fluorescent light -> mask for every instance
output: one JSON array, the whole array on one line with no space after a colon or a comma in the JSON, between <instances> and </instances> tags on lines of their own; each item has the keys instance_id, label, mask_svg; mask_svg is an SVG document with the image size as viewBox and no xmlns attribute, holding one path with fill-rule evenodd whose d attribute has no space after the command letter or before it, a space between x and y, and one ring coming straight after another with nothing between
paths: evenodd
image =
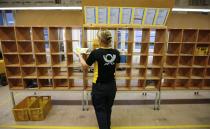
<instances>
[{"instance_id":1,"label":"fluorescent light","mask_svg":"<svg viewBox=\"0 0 210 129\"><path fill-rule=\"evenodd\" d=\"M210 9L201 9L187 8L173 8L172 11L179 11L183 12L181 11L188 12L210 12Z\"/></svg>"},{"instance_id":2,"label":"fluorescent light","mask_svg":"<svg viewBox=\"0 0 210 129\"><path fill-rule=\"evenodd\" d=\"M75 6L67 7L61 7L57 6L59 7L0 7L0 10L82 10L82 7L78 6L77 8L77 6L73 7Z\"/></svg>"},{"instance_id":3,"label":"fluorescent light","mask_svg":"<svg viewBox=\"0 0 210 129\"><path fill-rule=\"evenodd\" d=\"M0 10L82 10L82 7L80 6L73 6L69 7L65 6L66 7L60 6L62 7L56 6L58 7L0 7ZM173 8L172 11L177 11L192 12L210 12L210 9L203 9L187 8Z\"/></svg>"}]
</instances>

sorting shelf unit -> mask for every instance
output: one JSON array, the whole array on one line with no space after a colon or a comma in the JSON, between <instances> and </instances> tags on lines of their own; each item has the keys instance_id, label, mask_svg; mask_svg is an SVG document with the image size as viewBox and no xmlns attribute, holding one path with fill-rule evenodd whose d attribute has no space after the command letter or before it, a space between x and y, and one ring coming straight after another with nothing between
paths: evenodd
<instances>
[{"instance_id":1,"label":"sorting shelf unit","mask_svg":"<svg viewBox=\"0 0 210 129\"><path fill-rule=\"evenodd\" d=\"M23 85L21 75L20 64L18 54L17 44L15 38L15 31L14 27L0 27L0 39L2 51L3 56L5 64L6 70L5 70L10 88L17 89L23 89Z\"/></svg>"},{"instance_id":2,"label":"sorting shelf unit","mask_svg":"<svg viewBox=\"0 0 210 129\"><path fill-rule=\"evenodd\" d=\"M102 25L101 27L84 26L82 33L83 39L82 47L87 47L90 45L88 41L87 32L89 30L100 30L101 28L108 29L114 32L113 47L120 51L122 60L116 72L116 79L118 90L148 90L169 89L210 89L210 30L204 29L181 29L149 28L127 28L107 27ZM72 27L35 27L17 26L15 27L0 27L0 38L3 56L5 62L6 72L10 89L26 89L49 90L82 90L91 88L93 72L92 69L83 70L73 54L74 46L72 38ZM124 43L125 49L119 48L119 44L122 44L119 38L119 33L121 30L125 30L128 37ZM135 31L141 31L141 40L137 41L133 40L136 35ZM88 55L82 55L86 59Z\"/></svg>"},{"instance_id":3,"label":"sorting shelf unit","mask_svg":"<svg viewBox=\"0 0 210 129\"><path fill-rule=\"evenodd\" d=\"M15 27L0 27L0 38L4 60L5 60L6 72L10 89L26 89L49 90L60 90L64 89L79 90L83 89L83 74L76 75L74 74L75 70L81 69L81 66L73 60L72 34L72 27L35 27L17 26ZM79 84L76 79L81 80ZM65 51L64 48L68 48Z\"/></svg>"},{"instance_id":4,"label":"sorting shelf unit","mask_svg":"<svg viewBox=\"0 0 210 129\"><path fill-rule=\"evenodd\" d=\"M147 28L119 28L102 26L97 28L98 27L85 26L83 32L83 47L88 46L88 42L87 31L90 30L100 30L100 28L107 29L114 32L113 44L112 46L120 51L121 57L121 62L118 67L116 71L116 79L117 89L122 91L127 90L158 90L161 85L162 71L164 60L165 47L167 40L167 33L166 29L160 28L153 29ZM133 41L136 35L135 31L141 32L141 41ZM124 41L120 41L119 36L125 33L127 34L125 41ZM84 77L86 78L90 72L84 70ZM151 33L155 33L155 35L153 38ZM90 85L88 80L85 84ZM86 89L90 89L90 86L87 86ZM152 38L155 40L153 41L149 40ZM134 45L138 45L138 47L134 47ZM125 48L123 48L123 43ZM86 57L88 56L83 56Z\"/></svg>"},{"instance_id":5,"label":"sorting shelf unit","mask_svg":"<svg viewBox=\"0 0 210 129\"><path fill-rule=\"evenodd\" d=\"M163 82L161 86L162 89L210 89L209 84L209 71L208 67L209 59L210 50L209 52L210 44L210 30L190 29L168 29L169 33L169 41L167 45L167 50L165 63L164 70Z\"/></svg>"}]
</instances>

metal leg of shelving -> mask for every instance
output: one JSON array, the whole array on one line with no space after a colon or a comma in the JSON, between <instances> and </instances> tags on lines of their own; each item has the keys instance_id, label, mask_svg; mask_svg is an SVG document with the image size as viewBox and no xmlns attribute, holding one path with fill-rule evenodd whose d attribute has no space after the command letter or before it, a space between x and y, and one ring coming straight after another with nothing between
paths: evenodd
<instances>
[{"instance_id":1,"label":"metal leg of shelving","mask_svg":"<svg viewBox=\"0 0 210 129\"><path fill-rule=\"evenodd\" d=\"M34 96L38 95L37 94L37 92L34 92Z\"/></svg>"},{"instance_id":2,"label":"metal leg of shelving","mask_svg":"<svg viewBox=\"0 0 210 129\"><path fill-rule=\"evenodd\" d=\"M11 91L10 94L11 99L13 106L14 108L16 104L15 105L15 100L13 91Z\"/></svg>"},{"instance_id":3,"label":"metal leg of shelving","mask_svg":"<svg viewBox=\"0 0 210 129\"><path fill-rule=\"evenodd\" d=\"M195 91L194 94L195 95L199 95L199 91Z\"/></svg>"},{"instance_id":4,"label":"metal leg of shelving","mask_svg":"<svg viewBox=\"0 0 210 129\"><path fill-rule=\"evenodd\" d=\"M159 110L160 108L161 95L161 91L157 91L155 97L155 98L154 110Z\"/></svg>"},{"instance_id":5,"label":"metal leg of shelving","mask_svg":"<svg viewBox=\"0 0 210 129\"><path fill-rule=\"evenodd\" d=\"M161 91L159 91L158 101L158 105L157 110L160 110L161 98Z\"/></svg>"},{"instance_id":6,"label":"metal leg of shelving","mask_svg":"<svg viewBox=\"0 0 210 129\"><path fill-rule=\"evenodd\" d=\"M85 91L83 89L82 94L82 110L85 111Z\"/></svg>"},{"instance_id":7,"label":"metal leg of shelving","mask_svg":"<svg viewBox=\"0 0 210 129\"><path fill-rule=\"evenodd\" d=\"M88 91L84 90L82 96L82 109L83 111L87 111L88 109Z\"/></svg>"},{"instance_id":8,"label":"metal leg of shelving","mask_svg":"<svg viewBox=\"0 0 210 129\"><path fill-rule=\"evenodd\" d=\"M85 96L86 106L86 111L90 110L89 109L88 105L89 107L89 105L88 101L89 103L89 92L87 90Z\"/></svg>"},{"instance_id":9,"label":"metal leg of shelving","mask_svg":"<svg viewBox=\"0 0 210 129\"><path fill-rule=\"evenodd\" d=\"M147 96L147 92L143 92L142 94L143 96Z\"/></svg>"},{"instance_id":10,"label":"metal leg of shelving","mask_svg":"<svg viewBox=\"0 0 210 129\"><path fill-rule=\"evenodd\" d=\"M3 86L2 81L2 75L0 75L0 86Z\"/></svg>"},{"instance_id":11,"label":"metal leg of shelving","mask_svg":"<svg viewBox=\"0 0 210 129\"><path fill-rule=\"evenodd\" d=\"M154 110L158 109L157 108L158 98L158 92L155 92L155 97Z\"/></svg>"}]
</instances>

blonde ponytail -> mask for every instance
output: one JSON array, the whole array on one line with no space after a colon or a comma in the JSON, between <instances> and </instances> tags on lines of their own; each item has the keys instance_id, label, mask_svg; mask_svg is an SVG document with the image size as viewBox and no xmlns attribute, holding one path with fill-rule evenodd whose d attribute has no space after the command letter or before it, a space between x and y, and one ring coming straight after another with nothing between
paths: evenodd
<instances>
[{"instance_id":1,"label":"blonde ponytail","mask_svg":"<svg viewBox=\"0 0 210 129\"><path fill-rule=\"evenodd\" d=\"M100 42L104 43L105 45L109 45L112 41L112 36L110 31L108 30L101 30L99 31L98 31L97 35Z\"/></svg>"}]
</instances>

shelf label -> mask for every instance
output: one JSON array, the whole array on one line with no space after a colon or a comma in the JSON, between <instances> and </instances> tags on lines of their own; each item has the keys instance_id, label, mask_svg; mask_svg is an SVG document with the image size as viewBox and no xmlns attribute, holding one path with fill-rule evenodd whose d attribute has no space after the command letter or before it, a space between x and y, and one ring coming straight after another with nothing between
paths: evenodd
<instances>
[{"instance_id":1,"label":"shelf label","mask_svg":"<svg viewBox=\"0 0 210 129\"><path fill-rule=\"evenodd\" d=\"M107 24L108 18L108 9L105 7L99 7L98 10L98 23L101 24Z\"/></svg>"},{"instance_id":2,"label":"shelf label","mask_svg":"<svg viewBox=\"0 0 210 129\"><path fill-rule=\"evenodd\" d=\"M169 8L154 8L134 7L116 7L96 6L88 6L84 8L85 12L85 24L105 24L114 25L112 24L119 25L136 25L134 26L143 25L153 25L151 26L165 25L167 19L169 14L170 10Z\"/></svg>"},{"instance_id":3,"label":"shelf label","mask_svg":"<svg viewBox=\"0 0 210 129\"><path fill-rule=\"evenodd\" d=\"M86 16L85 14L86 18L86 23L89 24L96 23L96 11L95 7L86 7Z\"/></svg>"},{"instance_id":4,"label":"shelf label","mask_svg":"<svg viewBox=\"0 0 210 129\"><path fill-rule=\"evenodd\" d=\"M132 8L123 8L122 11L122 22L121 20L122 24L130 24L131 22L132 12Z\"/></svg>"},{"instance_id":5,"label":"shelf label","mask_svg":"<svg viewBox=\"0 0 210 129\"><path fill-rule=\"evenodd\" d=\"M134 15L134 22L132 23L137 24L142 24L144 13L144 9L142 8L135 8Z\"/></svg>"},{"instance_id":6,"label":"shelf label","mask_svg":"<svg viewBox=\"0 0 210 129\"><path fill-rule=\"evenodd\" d=\"M168 9L159 9L157 19L155 24L158 25L163 25L165 23L167 15L168 15Z\"/></svg>"},{"instance_id":7,"label":"shelf label","mask_svg":"<svg viewBox=\"0 0 210 129\"><path fill-rule=\"evenodd\" d=\"M120 8L110 8L110 24L119 24L120 12Z\"/></svg>"},{"instance_id":8,"label":"shelf label","mask_svg":"<svg viewBox=\"0 0 210 129\"><path fill-rule=\"evenodd\" d=\"M152 8L150 8L146 10L146 18L144 24L148 25L152 25L155 17L156 11L156 9Z\"/></svg>"}]
</instances>

